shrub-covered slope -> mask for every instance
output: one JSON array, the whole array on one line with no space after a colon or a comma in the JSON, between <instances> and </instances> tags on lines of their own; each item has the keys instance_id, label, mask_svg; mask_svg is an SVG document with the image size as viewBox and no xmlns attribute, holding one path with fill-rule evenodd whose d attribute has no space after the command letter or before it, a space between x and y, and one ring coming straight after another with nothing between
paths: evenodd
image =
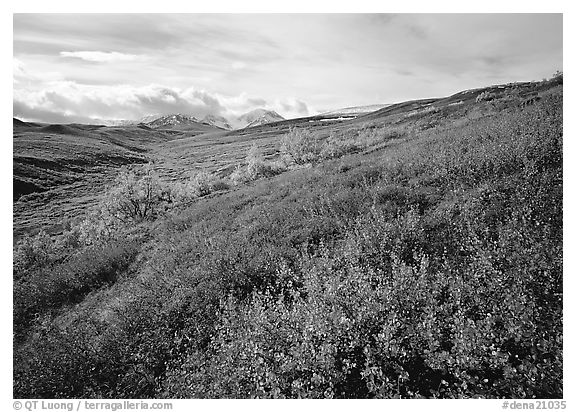
<instances>
[{"instance_id":1,"label":"shrub-covered slope","mask_svg":"<svg viewBox=\"0 0 576 412\"><path fill-rule=\"evenodd\" d=\"M368 143L351 145L336 156L324 156L326 145L312 151L306 163L275 176L243 184L214 196L201 193L193 202L140 219L108 203L102 216L118 218L103 236L88 236L85 232L55 241L29 238L18 250L15 277L15 313L14 396L24 398L139 397L302 397L325 398L455 397L562 398L562 89L558 88L529 105L508 104L500 110L391 135L386 127L374 131ZM136 192L118 191L123 197Z\"/></svg>"}]
</instances>

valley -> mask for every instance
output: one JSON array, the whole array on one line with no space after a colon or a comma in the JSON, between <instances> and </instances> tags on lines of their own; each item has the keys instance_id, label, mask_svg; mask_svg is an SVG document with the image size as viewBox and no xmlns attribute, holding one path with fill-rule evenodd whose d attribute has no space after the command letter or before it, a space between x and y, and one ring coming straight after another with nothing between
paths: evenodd
<instances>
[{"instance_id":1,"label":"valley","mask_svg":"<svg viewBox=\"0 0 576 412\"><path fill-rule=\"evenodd\" d=\"M16 239L25 233L34 233L41 229L58 234L64 226L79 218L94 204L115 178L119 167L134 164L153 163L154 168L164 181L176 181L189 178L198 171L204 171L226 179L243 160L251 146L256 145L268 161L279 157L280 138L294 128L304 128L324 139L331 135L338 136L356 135L365 129L385 129L402 134L423 130L452 122L462 122L488 115L509 106L512 99L516 105L535 93L546 94L548 90L536 83L519 83L462 92L446 98L427 99L395 104L367 106L379 110L365 112L366 108L349 108L309 117L286 120L278 120L263 109L244 114L243 123L256 125L236 130L226 130L185 115L153 116L142 119L147 122L120 126L82 125L53 125L29 123L14 119L14 235ZM493 93L496 98L491 105L476 105L476 98L482 93ZM263 117L270 116L271 122L256 124Z\"/></svg>"}]
</instances>

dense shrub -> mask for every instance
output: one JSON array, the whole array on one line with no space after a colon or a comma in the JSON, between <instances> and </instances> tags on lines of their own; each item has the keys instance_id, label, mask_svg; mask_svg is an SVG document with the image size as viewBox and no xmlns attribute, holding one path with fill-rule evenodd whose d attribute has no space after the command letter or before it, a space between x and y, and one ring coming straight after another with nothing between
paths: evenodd
<instances>
[{"instance_id":1,"label":"dense shrub","mask_svg":"<svg viewBox=\"0 0 576 412\"><path fill-rule=\"evenodd\" d=\"M319 159L322 148L322 141L318 136L307 129L299 128L292 128L290 132L283 136L281 143L281 153L291 161L299 165L314 162Z\"/></svg>"},{"instance_id":2,"label":"dense shrub","mask_svg":"<svg viewBox=\"0 0 576 412\"><path fill-rule=\"evenodd\" d=\"M53 240L45 231L41 230L39 233L33 236L29 234L24 235L15 245L13 255L13 267L15 278L23 277L25 272L31 269L41 267L49 263L53 258L55 246Z\"/></svg>"},{"instance_id":3,"label":"dense shrub","mask_svg":"<svg viewBox=\"0 0 576 412\"><path fill-rule=\"evenodd\" d=\"M31 272L59 261L73 254L75 250L82 246L81 231L79 227L70 227L64 230L62 234L50 236L42 229L36 235L26 234L15 243L13 250L13 267L14 281L25 277Z\"/></svg>"},{"instance_id":4,"label":"dense shrub","mask_svg":"<svg viewBox=\"0 0 576 412\"><path fill-rule=\"evenodd\" d=\"M335 134L331 134L322 145L321 150L318 156L322 159L333 159L338 158L346 154L354 152L368 145L368 139L371 139L373 135L366 131L360 131L358 134L358 138L347 138L336 136Z\"/></svg>"},{"instance_id":5,"label":"dense shrub","mask_svg":"<svg viewBox=\"0 0 576 412\"><path fill-rule=\"evenodd\" d=\"M45 313L66 305L79 302L86 294L104 285L114 283L119 273L127 268L134 258L138 250L137 242L122 242L100 247L88 247L64 262L44 266L14 282L14 319L15 329L20 332L36 318Z\"/></svg>"},{"instance_id":6,"label":"dense shrub","mask_svg":"<svg viewBox=\"0 0 576 412\"><path fill-rule=\"evenodd\" d=\"M246 300L231 298L222 301L222 318L207 352L191 352L184 362L169 370L165 384L170 396L185 397L492 397L537 398L556 397L562 392L561 215L561 132L560 102L551 97L545 108L495 121L486 120L449 135L438 131L442 138L422 142L401 155L410 161L372 175L379 181L410 182L410 188L371 186L372 209L345 229L346 237L329 248L318 248L296 271L281 267L275 276L290 280L281 293L257 290ZM435 191L416 190L423 182L438 184L445 190L455 190L456 200L440 203ZM315 217L351 214L336 207L332 199L315 203Z\"/></svg>"},{"instance_id":7,"label":"dense shrub","mask_svg":"<svg viewBox=\"0 0 576 412\"><path fill-rule=\"evenodd\" d=\"M203 171L199 171L190 178L184 181L180 181L172 184L167 190L171 201L177 204L185 204L195 200L201 197L206 196L214 192L226 190L229 188L228 184L214 175Z\"/></svg>"},{"instance_id":8,"label":"dense shrub","mask_svg":"<svg viewBox=\"0 0 576 412\"><path fill-rule=\"evenodd\" d=\"M333 132L326 138L322 138L306 129L293 129L287 134L283 136L280 149L282 156L286 161L301 165L309 163L316 163L323 160L336 159L348 154L355 153L374 145L398 137L402 134L395 128L390 127L386 128L363 127L358 130L351 130L344 133L337 133Z\"/></svg>"},{"instance_id":9,"label":"dense shrub","mask_svg":"<svg viewBox=\"0 0 576 412\"><path fill-rule=\"evenodd\" d=\"M266 161L257 146L253 144L248 152L245 159L245 165L238 165L230 176L230 180L237 185L253 181L262 178L271 177L286 171L287 167L281 159L277 161Z\"/></svg>"}]
</instances>

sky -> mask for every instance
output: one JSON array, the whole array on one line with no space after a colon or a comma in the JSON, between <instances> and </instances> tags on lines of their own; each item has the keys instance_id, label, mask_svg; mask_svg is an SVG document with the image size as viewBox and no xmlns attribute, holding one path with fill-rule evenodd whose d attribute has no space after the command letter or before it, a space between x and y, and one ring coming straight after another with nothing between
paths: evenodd
<instances>
[{"instance_id":1,"label":"sky","mask_svg":"<svg viewBox=\"0 0 576 412\"><path fill-rule=\"evenodd\" d=\"M209 113L231 118L256 108L272 109L286 118L302 117L344 107L399 102L419 98L447 96L466 89L516 81L542 80L563 69L562 14L13 14L13 115L24 120L57 123L96 123L102 119L137 119L150 114L184 113L201 118Z\"/></svg>"}]
</instances>

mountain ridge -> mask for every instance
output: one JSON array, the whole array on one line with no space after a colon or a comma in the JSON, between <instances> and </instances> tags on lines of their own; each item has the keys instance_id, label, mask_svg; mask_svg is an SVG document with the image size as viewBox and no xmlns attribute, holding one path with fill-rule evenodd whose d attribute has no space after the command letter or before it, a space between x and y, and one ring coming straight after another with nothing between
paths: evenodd
<instances>
[{"instance_id":1,"label":"mountain ridge","mask_svg":"<svg viewBox=\"0 0 576 412\"><path fill-rule=\"evenodd\" d=\"M107 126L126 126L142 124L152 128L164 128L179 127L198 124L210 126L229 131L247 128L285 120L287 120L275 111L261 108L257 108L241 115L228 118L220 115L208 114L201 119L191 115L180 113L158 114L152 114L144 116L137 120L113 120L97 119L96 121Z\"/></svg>"}]
</instances>

